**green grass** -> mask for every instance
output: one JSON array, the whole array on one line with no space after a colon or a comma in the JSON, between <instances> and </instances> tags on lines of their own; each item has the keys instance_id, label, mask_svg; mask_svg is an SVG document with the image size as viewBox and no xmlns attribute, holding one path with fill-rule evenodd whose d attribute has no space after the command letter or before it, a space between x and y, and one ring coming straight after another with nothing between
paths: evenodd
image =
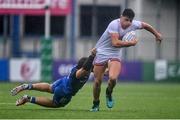
<instances>
[{"instance_id":1,"label":"green grass","mask_svg":"<svg viewBox=\"0 0 180 120\"><path fill-rule=\"evenodd\" d=\"M53 119L51 118L65 119L76 118L93 119L110 118L108 119L116 118L120 119L121 118L125 118L132 119L130 118L145 119L152 119L154 118L159 119L159 118L163 119L168 118L168 119L175 118L180 118L180 84L154 83L123 83L117 84L113 94L115 101L115 105L113 109L108 109L105 104L105 88L107 84L103 82L102 86L100 110L99 112L90 112L89 110L92 104L92 83L87 83L84 87L72 100L66 107L53 109L48 108L44 108L36 105L31 104L27 104L23 106L17 107L15 106L15 102L18 98L24 94L27 94L37 96L44 96L51 97L52 95L45 93L38 92L34 91L27 91L23 92L16 96L10 96L9 91L18 84L16 83L0 83L0 119L4 118L13 119L11 118L22 119L26 118L28 119L35 118L37 119L42 118Z\"/></svg>"}]
</instances>

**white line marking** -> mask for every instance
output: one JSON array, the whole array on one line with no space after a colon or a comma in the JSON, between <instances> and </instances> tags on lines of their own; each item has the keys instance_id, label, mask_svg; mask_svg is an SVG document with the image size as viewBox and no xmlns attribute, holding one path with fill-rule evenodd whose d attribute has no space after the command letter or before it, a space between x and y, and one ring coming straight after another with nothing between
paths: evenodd
<instances>
[{"instance_id":1,"label":"white line marking","mask_svg":"<svg viewBox=\"0 0 180 120\"><path fill-rule=\"evenodd\" d=\"M15 101L14 103L0 103L0 105L6 105L4 104L13 105L11 104L15 105Z\"/></svg>"}]
</instances>

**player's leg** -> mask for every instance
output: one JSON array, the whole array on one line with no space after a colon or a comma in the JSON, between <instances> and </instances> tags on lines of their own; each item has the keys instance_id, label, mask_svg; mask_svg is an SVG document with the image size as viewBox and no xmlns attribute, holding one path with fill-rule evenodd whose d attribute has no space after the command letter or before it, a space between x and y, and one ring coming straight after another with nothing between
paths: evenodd
<instances>
[{"instance_id":1,"label":"player's leg","mask_svg":"<svg viewBox=\"0 0 180 120\"><path fill-rule=\"evenodd\" d=\"M51 86L52 93L54 93L53 99L51 99L44 97L33 97L25 95L21 98L18 100L17 100L16 104L17 106L22 105L28 102L36 104L41 106L48 107L53 107L51 108L59 107L63 107L69 103L71 99L71 95L66 94L64 91L64 86L65 86L63 82L63 80L62 80L58 79L60 80L55 81ZM35 86L37 90L38 86L38 85L36 84ZM45 89L40 89L43 90Z\"/></svg>"},{"instance_id":2,"label":"player's leg","mask_svg":"<svg viewBox=\"0 0 180 120\"><path fill-rule=\"evenodd\" d=\"M119 75L121 69L121 65L120 61L116 60L111 60L108 64L109 72L109 76L108 85L106 89L106 104L108 108L112 108L114 103L112 96L113 88L115 87L117 79Z\"/></svg>"},{"instance_id":3,"label":"player's leg","mask_svg":"<svg viewBox=\"0 0 180 120\"><path fill-rule=\"evenodd\" d=\"M34 83L36 84L32 84L32 88L30 89L34 90L38 90L39 91L52 93L51 85L48 83Z\"/></svg>"},{"instance_id":4,"label":"player's leg","mask_svg":"<svg viewBox=\"0 0 180 120\"><path fill-rule=\"evenodd\" d=\"M54 104L53 100L50 99L45 97L34 97L26 95L24 95L24 96L17 100L16 102L16 106L24 105L24 104L28 102L31 103L39 105L45 107L50 107L54 108L59 107L55 104Z\"/></svg>"},{"instance_id":5,"label":"player's leg","mask_svg":"<svg viewBox=\"0 0 180 120\"><path fill-rule=\"evenodd\" d=\"M93 105L91 111L99 111L99 106L100 102L99 97L100 97L101 85L102 80L106 67L103 66L105 65L94 65L94 76L95 78L93 88L93 99L94 97L93 101Z\"/></svg>"},{"instance_id":6,"label":"player's leg","mask_svg":"<svg viewBox=\"0 0 180 120\"><path fill-rule=\"evenodd\" d=\"M13 96L18 94L20 92L24 90L36 90L46 92L52 93L51 86L50 84L46 83L36 83L34 84L23 84L12 89L11 92L11 93Z\"/></svg>"}]
</instances>

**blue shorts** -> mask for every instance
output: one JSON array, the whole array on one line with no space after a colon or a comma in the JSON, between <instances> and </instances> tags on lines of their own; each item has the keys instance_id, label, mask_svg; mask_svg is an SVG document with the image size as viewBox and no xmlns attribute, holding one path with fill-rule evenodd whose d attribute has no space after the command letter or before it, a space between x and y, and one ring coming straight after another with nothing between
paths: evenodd
<instances>
[{"instance_id":1,"label":"blue shorts","mask_svg":"<svg viewBox=\"0 0 180 120\"><path fill-rule=\"evenodd\" d=\"M55 81L52 85L52 92L54 93L53 100L54 104L58 106L59 107L63 107L68 104L71 100L72 96L67 90L66 92L66 84L64 78L63 79L59 79Z\"/></svg>"}]
</instances>

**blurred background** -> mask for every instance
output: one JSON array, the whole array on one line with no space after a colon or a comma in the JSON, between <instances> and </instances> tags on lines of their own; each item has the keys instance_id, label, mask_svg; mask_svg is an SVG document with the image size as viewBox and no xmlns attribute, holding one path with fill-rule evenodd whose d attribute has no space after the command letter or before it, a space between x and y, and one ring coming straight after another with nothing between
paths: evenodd
<instances>
[{"instance_id":1,"label":"blurred background","mask_svg":"<svg viewBox=\"0 0 180 120\"><path fill-rule=\"evenodd\" d=\"M0 81L27 82L45 81L50 82L55 80L69 73L69 71L79 58L84 56L88 56L90 51L95 45L109 23L113 20L119 18L124 8L131 8L136 12L135 20L138 20L146 22L150 24L155 28L162 33L164 39L161 44L157 44L153 35L146 31L137 31L136 33L139 39L139 43L135 47L125 48L123 51L123 68L119 80L122 81L140 81L144 82L148 81L153 82L165 81L176 82L180 82L180 11L180 2L176 0L123 0L52 0L0 0ZM93 75L90 79L93 80Z\"/></svg>"}]
</instances>

